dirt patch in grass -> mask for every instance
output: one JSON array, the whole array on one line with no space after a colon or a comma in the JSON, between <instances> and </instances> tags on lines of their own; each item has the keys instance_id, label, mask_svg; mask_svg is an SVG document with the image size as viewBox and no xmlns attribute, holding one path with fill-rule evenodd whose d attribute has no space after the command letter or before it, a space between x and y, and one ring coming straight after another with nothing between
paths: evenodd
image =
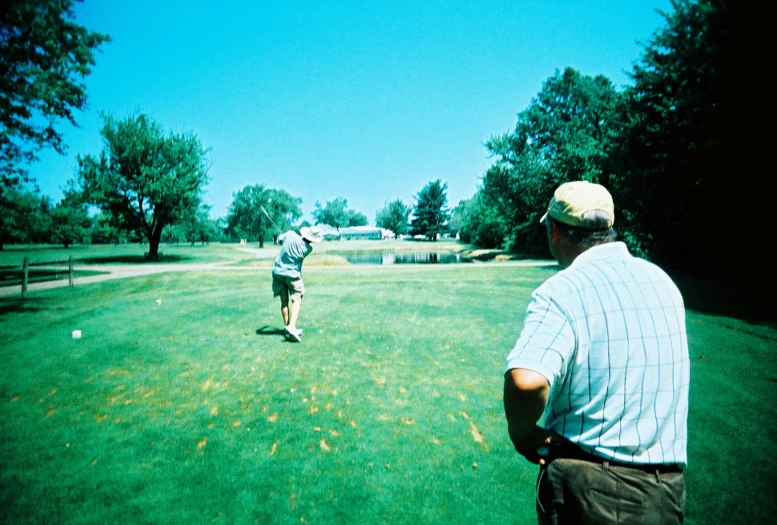
<instances>
[{"instance_id":1,"label":"dirt patch in grass","mask_svg":"<svg viewBox=\"0 0 777 525\"><path fill-rule=\"evenodd\" d=\"M477 261L506 261L518 258L515 255L500 249L475 249L473 250L465 250L466 255Z\"/></svg>"}]
</instances>

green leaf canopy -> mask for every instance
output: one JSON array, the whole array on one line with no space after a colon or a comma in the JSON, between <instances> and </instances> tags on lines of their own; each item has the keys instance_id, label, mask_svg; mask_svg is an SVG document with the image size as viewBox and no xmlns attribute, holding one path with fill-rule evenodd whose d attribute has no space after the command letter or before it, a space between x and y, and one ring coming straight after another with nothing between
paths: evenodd
<instances>
[{"instance_id":1,"label":"green leaf canopy","mask_svg":"<svg viewBox=\"0 0 777 525\"><path fill-rule=\"evenodd\" d=\"M104 140L104 149L98 158L88 155L78 157L79 168L78 177L86 201L99 207L110 214L114 223L119 229L138 232L145 236L149 243L148 259L156 259L163 229L167 225L176 223L195 211L200 203L202 187L208 182L206 152L194 134L164 134L161 126L143 113L123 120L105 116L105 124L101 132Z\"/></svg>"}]
</instances>

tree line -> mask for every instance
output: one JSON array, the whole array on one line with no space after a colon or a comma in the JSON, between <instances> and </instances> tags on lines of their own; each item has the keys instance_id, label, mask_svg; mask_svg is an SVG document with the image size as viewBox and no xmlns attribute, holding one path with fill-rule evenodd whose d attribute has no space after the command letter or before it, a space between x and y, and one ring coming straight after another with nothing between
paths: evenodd
<instances>
[{"instance_id":1,"label":"tree line","mask_svg":"<svg viewBox=\"0 0 777 525\"><path fill-rule=\"evenodd\" d=\"M747 137L742 105L751 90L742 64L747 52L746 5L732 0L673 0L671 12L662 13L666 24L656 30L629 74L632 84L619 91L604 75L588 76L572 68L554 72L527 108L519 113L514 131L492 137L485 145L495 161L482 177L477 193L453 209L463 240L485 247L502 246L514 251L547 254L545 234L537 224L555 187L570 180L586 180L604 185L613 194L616 205L616 227L622 240L637 254L680 272L724 278L742 278L736 273L752 263L747 256L758 243L755 228L744 227L730 213L743 207L751 224L766 224L765 207L745 204L757 198L745 168L764 153L754 146L763 142L762 137Z\"/></svg>"},{"instance_id":2,"label":"tree line","mask_svg":"<svg viewBox=\"0 0 777 525\"><path fill-rule=\"evenodd\" d=\"M671 12L662 13L666 23L655 31L629 73L632 84L619 89L604 75L588 76L570 67L555 72L519 116L513 131L491 137L484 145L494 160L482 177L475 195L448 209L446 182L430 181L415 196L414 206L395 199L376 212L375 224L400 234L423 235L432 240L445 233L458 234L464 242L530 254L547 254L545 236L537 224L556 186L569 180L587 180L605 185L615 197L619 237L637 254L677 269L714 275L742 267L741 258L756 242L755 233L729 217L731 208L739 209L753 198L748 179L733 176L751 163L744 149L742 103L749 86L740 81L744 72L740 55L745 37L742 10L734 0L673 0ZM35 115L72 120L71 109L81 107L86 99L80 79L89 73L94 51L110 37L90 32L72 22L71 1L41 1L33 2L14 1L3 15L0 109L4 131L0 145L0 242L75 242L78 232L88 230L93 242L123 235L147 240L152 258L160 241L246 239L264 243L280 230L301 226L301 199L258 182L235 193L226 218L211 219L200 197L208 179L207 151L194 134L165 134L161 126L143 113L120 120L104 114L103 150L99 156L78 156L78 172L60 204L25 193L26 173L21 167L42 147L64 148L53 126L34 127ZM350 208L343 196L315 205L313 222L340 228L368 224L366 215ZM38 16L71 32L58 49L49 35L37 35L26 28ZM46 64L62 72L57 85L33 59L42 48L48 55ZM64 82L70 82L76 95L49 103ZM756 223L765 222L765 207L756 206L746 212ZM101 209L96 218L86 215L87 205ZM29 82L37 89L18 89L19 82Z\"/></svg>"}]
</instances>

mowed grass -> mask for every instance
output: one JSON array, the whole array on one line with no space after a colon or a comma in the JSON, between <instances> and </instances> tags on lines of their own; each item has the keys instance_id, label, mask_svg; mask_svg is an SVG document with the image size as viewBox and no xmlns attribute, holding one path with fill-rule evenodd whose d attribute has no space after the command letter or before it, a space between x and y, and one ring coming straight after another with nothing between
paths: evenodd
<instances>
[{"instance_id":1,"label":"mowed grass","mask_svg":"<svg viewBox=\"0 0 777 525\"><path fill-rule=\"evenodd\" d=\"M139 264L162 265L170 263L224 263L231 264L246 260L255 259L253 255L236 250L237 244L222 244L214 243L205 245L184 243L171 245L163 244L158 248L163 258L159 261L146 261L145 256L149 248L147 244L130 243L117 245L88 245L78 244L65 248L61 245L6 245L0 253L0 267L21 267L26 256L31 265L59 263L67 265L68 258L72 257L77 268L84 269L91 264ZM270 242L266 247L273 246Z\"/></svg>"},{"instance_id":2,"label":"mowed grass","mask_svg":"<svg viewBox=\"0 0 777 525\"><path fill-rule=\"evenodd\" d=\"M0 433L0 513L8 523L533 523L536 468L515 454L507 437L501 403L503 359L516 340L532 290L556 270L513 266L306 267L306 295L300 325L305 331L302 344L287 343L282 336L278 301L271 299L268 270L167 274L40 292L26 299L0 299ZM775 486L777 368L774 357L777 332L773 328L690 312L688 324L692 357L688 523L768 523L777 511L770 489ZM70 338L75 329L83 330L82 339Z\"/></svg>"}]
</instances>

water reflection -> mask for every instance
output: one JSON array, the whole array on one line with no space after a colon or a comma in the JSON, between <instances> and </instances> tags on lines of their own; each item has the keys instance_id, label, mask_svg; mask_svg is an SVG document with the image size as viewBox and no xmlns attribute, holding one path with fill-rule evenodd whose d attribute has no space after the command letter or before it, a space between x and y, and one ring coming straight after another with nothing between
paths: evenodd
<instances>
[{"instance_id":1,"label":"water reflection","mask_svg":"<svg viewBox=\"0 0 777 525\"><path fill-rule=\"evenodd\" d=\"M402 264L439 264L468 263L472 262L472 259L457 253L421 252L389 252L359 251L344 251L338 253L348 261L354 264L374 264L379 265Z\"/></svg>"}]
</instances>

